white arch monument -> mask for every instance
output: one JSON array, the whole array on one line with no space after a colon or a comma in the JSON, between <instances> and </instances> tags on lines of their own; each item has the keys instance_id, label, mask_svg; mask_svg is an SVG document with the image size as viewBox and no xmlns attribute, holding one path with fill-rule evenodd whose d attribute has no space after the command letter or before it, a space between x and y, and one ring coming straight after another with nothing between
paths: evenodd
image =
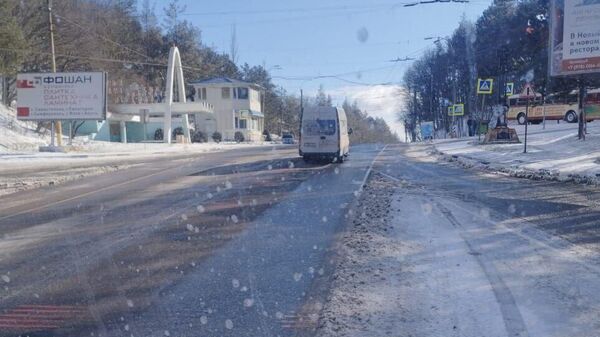
<instances>
[{"instance_id":1,"label":"white arch monument","mask_svg":"<svg viewBox=\"0 0 600 337\"><path fill-rule=\"evenodd\" d=\"M163 141L171 144L172 122L173 114L181 115L184 136L187 142L191 142L188 114L192 113L197 114L207 114L212 115L214 111L212 106L205 102L186 102L185 84L183 74L181 60L178 48L174 46L170 49L169 54L164 102L158 103L124 104L114 104L109 106L109 111L113 114L119 114L131 116L139 116L139 120L143 122L143 115L147 113L154 115L163 115ZM174 88L175 80L177 84L178 102L173 102L174 94Z\"/></svg>"}]
</instances>

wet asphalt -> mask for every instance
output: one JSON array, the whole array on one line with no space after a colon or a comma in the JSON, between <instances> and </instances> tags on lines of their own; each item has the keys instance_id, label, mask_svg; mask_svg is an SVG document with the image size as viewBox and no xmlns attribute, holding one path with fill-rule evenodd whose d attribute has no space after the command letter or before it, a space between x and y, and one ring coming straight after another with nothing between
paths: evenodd
<instances>
[{"instance_id":1,"label":"wet asphalt","mask_svg":"<svg viewBox=\"0 0 600 337\"><path fill-rule=\"evenodd\" d=\"M527 219L526 224L562 238L573 244L599 248L600 234L597 223L600 213L600 189L589 186L530 180L488 174L432 161L425 155L418 159L405 155L409 148L403 145L390 145L384 152L381 145L361 145L352 148L350 159L342 165L318 165L259 214L232 235L231 239L214 247L193 268L179 271L182 275L157 285L146 299L149 304L138 310L131 310L106 319L96 316L81 326L75 320L70 326L52 330L24 331L31 336L67 336L84 335L105 336L283 336L310 335L315 328L319 310L327 290L326 283L332 272L331 256L336 237L344 230L345 219L369 168L377 156L374 169L440 196L446 196L491 209L496 217ZM175 217L195 205L185 201L206 191L193 176L208 169L243 163L295 158L297 149L289 148L247 149L241 153L227 152L157 163L96 177L86 178L59 186L27 191L0 198L0 244L29 244L29 237L50 226L63 226L71 231L83 225L117 227L120 235L111 234L111 240L127 242L124 238L143 231L143 223L138 226L134 220L139 217L160 225L165 217ZM115 259L114 254L102 255L112 245L101 245L97 241L43 240L32 245L30 251L31 279L10 282L30 282L33 288L23 287L17 294L8 285L0 299L3 312L26 303L35 292L36 281L46 283L81 274L104 259ZM12 260L17 261L21 253L1 255L0 270L5 274ZM121 204L113 223L99 204L114 209ZM54 304L51 298L38 298L36 303ZM124 295L120 305L136 307ZM78 253L61 262L60 257L73 252ZM0 330L0 335L14 335L14 331ZM99 295L89 291L88 303ZM93 277L79 282L96 282ZM259 193L270 195L268 188ZM163 254L177 254L176 249ZM124 245L136 245L136 240Z\"/></svg>"}]
</instances>

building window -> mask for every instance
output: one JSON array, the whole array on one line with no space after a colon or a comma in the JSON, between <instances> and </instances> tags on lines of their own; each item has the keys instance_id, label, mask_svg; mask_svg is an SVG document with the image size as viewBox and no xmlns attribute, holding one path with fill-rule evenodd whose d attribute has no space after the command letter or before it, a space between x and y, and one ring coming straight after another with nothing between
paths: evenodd
<instances>
[{"instance_id":1,"label":"building window","mask_svg":"<svg viewBox=\"0 0 600 337\"><path fill-rule=\"evenodd\" d=\"M239 87L234 89L238 90L237 91L237 99L248 99L248 88L243 87Z\"/></svg>"},{"instance_id":2,"label":"building window","mask_svg":"<svg viewBox=\"0 0 600 337\"><path fill-rule=\"evenodd\" d=\"M234 125L236 129L239 128L239 118L237 117L235 117L234 121Z\"/></svg>"},{"instance_id":3,"label":"building window","mask_svg":"<svg viewBox=\"0 0 600 337\"><path fill-rule=\"evenodd\" d=\"M206 100L207 98L207 92L206 88L199 88L198 91L197 90L199 100Z\"/></svg>"},{"instance_id":4,"label":"building window","mask_svg":"<svg viewBox=\"0 0 600 337\"><path fill-rule=\"evenodd\" d=\"M230 92L230 88L226 87L223 87L222 90L222 99L230 99L231 95Z\"/></svg>"},{"instance_id":5,"label":"building window","mask_svg":"<svg viewBox=\"0 0 600 337\"><path fill-rule=\"evenodd\" d=\"M239 119L239 128L242 129L247 129L247 120L245 119Z\"/></svg>"}]
</instances>

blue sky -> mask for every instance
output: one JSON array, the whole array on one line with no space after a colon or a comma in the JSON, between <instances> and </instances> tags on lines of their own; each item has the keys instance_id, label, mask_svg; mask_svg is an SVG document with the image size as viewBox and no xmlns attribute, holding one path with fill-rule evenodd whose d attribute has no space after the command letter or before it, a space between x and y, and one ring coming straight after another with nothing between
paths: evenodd
<instances>
[{"instance_id":1,"label":"blue sky","mask_svg":"<svg viewBox=\"0 0 600 337\"><path fill-rule=\"evenodd\" d=\"M236 29L239 63L260 64L271 70L275 83L282 86L289 92L298 94L301 87L307 94L314 94L320 85L340 103L345 97L356 101L372 115L384 117L391 125L394 120L394 113L401 103L397 97L388 98L401 82L402 74L410 62L393 63L388 61L395 58L417 57L434 43L423 39L430 36L449 36L457 26L463 14L473 22L491 2L491 0L473 0L468 4L440 3L405 7L401 5L411 0L392 1L388 0L307 0L303 1L269 0L229 0L213 1L179 0L180 4L187 6L183 17L201 28L203 43L229 54L233 25ZM156 0L155 4L159 20L168 0ZM309 80L303 78L325 75L340 75L338 79L328 78ZM394 129L400 131L400 125L392 125ZM277 77L293 78L288 80Z\"/></svg>"}]
</instances>

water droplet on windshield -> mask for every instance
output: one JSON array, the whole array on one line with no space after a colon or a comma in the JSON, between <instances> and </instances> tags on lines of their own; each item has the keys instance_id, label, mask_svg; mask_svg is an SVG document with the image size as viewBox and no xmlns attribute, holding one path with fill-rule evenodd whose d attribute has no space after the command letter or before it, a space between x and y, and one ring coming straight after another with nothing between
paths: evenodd
<instances>
[{"instance_id":1,"label":"water droplet on windshield","mask_svg":"<svg viewBox=\"0 0 600 337\"><path fill-rule=\"evenodd\" d=\"M225 327L230 330L233 328L233 324L232 320L228 319L225 322Z\"/></svg>"},{"instance_id":2,"label":"water droplet on windshield","mask_svg":"<svg viewBox=\"0 0 600 337\"><path fill-rule=\"evenodd\" d=\"M10 281L10 277L7 275L2 275L1 277L2 279L5 283L9 283Z\"/></svg>"},{"instance_id":3,"label":"water droplet on windshield","mask_svg":"<svg viewBox=\"0 0 600 337\"><path fill-rule=\"evenodd\" d=\"M207 317L203 315L203 316L200 317L200 321L202 325L206 325L208 321Z\"/></svg>"},{"instance_id":4,"label":"water droplet on windshield","mask_svg":"<svg viewBox=\"0 0 600 337\"><path fill-rule=\"evenodd\" d=\"M421 205L422 211L423 213L427 215L431 214L433 208L431 204L429 203L425 203Z\"/></svg>"},{"instance_id":5,"label":"water droplet on windshield","mask_svg":"<svg viewBox=\"0 0 600 337\"><path fill-rule=\"evenodd\" d=\"M365 28L364 26L357 30L357 40L362 43L364 43L368 40L369 36L369 33L366 27Z\"/></svg>"},{"instance_id":6,"label":"water droplet on windshield","mask_svg":"<svg viewBox=\"0 0 600 337\"><path fill-rule=\"evenodd\" d=\"M249 307L253 306L254 302L254 300L250 298L248 298L244 300L244 305L245 307Z\"/></svg>"},{"instance_id":7,"label":"water droplet on windshield","mask_svg":"<svg viewBox=\"0 0 600 337\"><path fill-rule=\"evenodd\" d=\"M199 204L196 208L199 213L203 213L205 210L204 206L200 205Z\"/></svg>"},{"instance_id":8,"label":"water droplet on windshield","mask_svg":"<svg viewBox=\"0 0 600 337\"><path fill-rule=\"evenodd\" d=\"M234 288L238 288L240 285L240 284L239 280L235 279L232 280L232 285Z\"/></svg>"},{"instance_id":9,"label":"water droplet on windshield","mask_svg":"<svg viewBox=\"0 0 600 337\"><path fill-rule=\"evenodd\" d=\"M486 219L490 217L490 213L488 209L482 209L480 210L480 214L483 218L487 218Z\"/></svg>"}]
</instances>

